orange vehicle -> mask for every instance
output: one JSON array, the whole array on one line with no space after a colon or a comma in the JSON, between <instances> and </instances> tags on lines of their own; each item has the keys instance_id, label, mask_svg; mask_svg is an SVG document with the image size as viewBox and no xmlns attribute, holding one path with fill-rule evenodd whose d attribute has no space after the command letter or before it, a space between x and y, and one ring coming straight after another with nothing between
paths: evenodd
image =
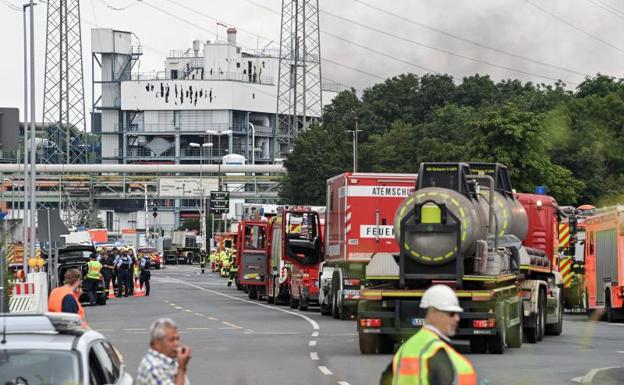
<instances>
[{"instance_id":1,"label":"orange vehicle","mask_svg":"<svg viewBox=\"0 0 624 385\"><path fill-rule=\"evenodd\" d=\"M624 206L616 206L598 210L585 220L586 228L585 256L586 306L589 315L595 311L603 311L607 321L611 322L616 320L624 315L624 235L621 230L624 223Z\"/></svg>"}]
</instances>

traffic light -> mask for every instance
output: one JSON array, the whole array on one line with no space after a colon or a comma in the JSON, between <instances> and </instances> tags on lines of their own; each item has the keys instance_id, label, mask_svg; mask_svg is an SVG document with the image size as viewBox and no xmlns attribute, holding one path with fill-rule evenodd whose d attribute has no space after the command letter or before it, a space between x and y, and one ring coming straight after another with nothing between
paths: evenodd
<instances>
[{"instance_id":1,"label":"traffic light","mask_svg":"<svg viewBox=\"0 0 624 385\"><path fill-rule=\"evenodd\" d=\"M152 214L155 219L158 215L158 208L155 204L153 207L153 214Z\"/></svg>"}]
</instances>

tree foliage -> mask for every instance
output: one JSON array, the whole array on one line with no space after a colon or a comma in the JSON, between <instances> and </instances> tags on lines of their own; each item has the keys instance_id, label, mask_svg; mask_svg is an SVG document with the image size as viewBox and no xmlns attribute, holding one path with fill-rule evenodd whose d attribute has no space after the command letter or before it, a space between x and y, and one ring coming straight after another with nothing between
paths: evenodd
<instances>
[{"instance_id":1,"label":"tree foliage","mask_svg":"<svg viewBox=\"0 0 624 385\"><path fill-rule=\"evenodd\" d=\"M324 204L326 179L352 169L352 140L347 131L354 129L356 116L361 130L358 162L360 171L416 173L422 161L476 161L499 162L509 167L514 187L519 191L532 192L538 186L547 186L550 193L562 204L591 203L614 203L624 196L624 81L599 74L592 78L587 78L572 92L561 81L552 85L536 84L512 79L495 82L486 75L474 75L457 82L449 75L424 75L404 74L367 88L359 99L353 91L342 92L325 108L321 124L300 135L293 150L285 164L288 170L282 186L281 196L284 201L295 204Z\"/></svg>"}]
</instances>

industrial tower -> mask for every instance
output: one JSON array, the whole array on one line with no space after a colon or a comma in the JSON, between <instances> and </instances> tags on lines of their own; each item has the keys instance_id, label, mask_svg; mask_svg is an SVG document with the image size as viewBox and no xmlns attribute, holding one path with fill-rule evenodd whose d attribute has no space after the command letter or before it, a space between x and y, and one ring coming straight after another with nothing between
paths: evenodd
<instances>
[{"instance_id":1,"label":"industrial tower","mask_svg":"<svg viewBox=\"0 0 624 385\"><path fill-rule=\"evenodd\" d=\"M85 115L81 31L79 0L48 0L47 5L47 16L46 49L43 121L47 136L40 151L42 163L87 163L88 148L84 142L85 128Z\"/></svg>"},{"instance_id":2,"label":"industrial tower","mask_svg":"<svg viewBox=\"0 0 624 385\"><path fill-rule=\"evenodd\" d=\"M275 156L279 157L288 153L296 136L321 115L322 110L320 37L318 0L282 0L280 47L277 105L277 120L275 136Z\"/></svg>"}]
</instances>

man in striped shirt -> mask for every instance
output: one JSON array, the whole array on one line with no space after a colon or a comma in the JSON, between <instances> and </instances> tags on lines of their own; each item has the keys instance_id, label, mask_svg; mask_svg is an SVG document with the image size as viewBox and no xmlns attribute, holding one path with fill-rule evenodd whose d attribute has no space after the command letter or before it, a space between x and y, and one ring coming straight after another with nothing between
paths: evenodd
<instances>
[{"instance_id":1,"label":"man in striped shirt","mask_svg":"<svg viewBox=\"0 0 624 385\"><path fill-rule=\"evenodd\" d=\"M155 321L151 327L151 335L150 348L147 353L143 358L138 368L137 383L140 385L190 385L186 374L188 363L191 357L191 351L189 347L180 345L180 339L177 326L173 320L166 318L162 318Z\"/></svg>"}]
</instances>

